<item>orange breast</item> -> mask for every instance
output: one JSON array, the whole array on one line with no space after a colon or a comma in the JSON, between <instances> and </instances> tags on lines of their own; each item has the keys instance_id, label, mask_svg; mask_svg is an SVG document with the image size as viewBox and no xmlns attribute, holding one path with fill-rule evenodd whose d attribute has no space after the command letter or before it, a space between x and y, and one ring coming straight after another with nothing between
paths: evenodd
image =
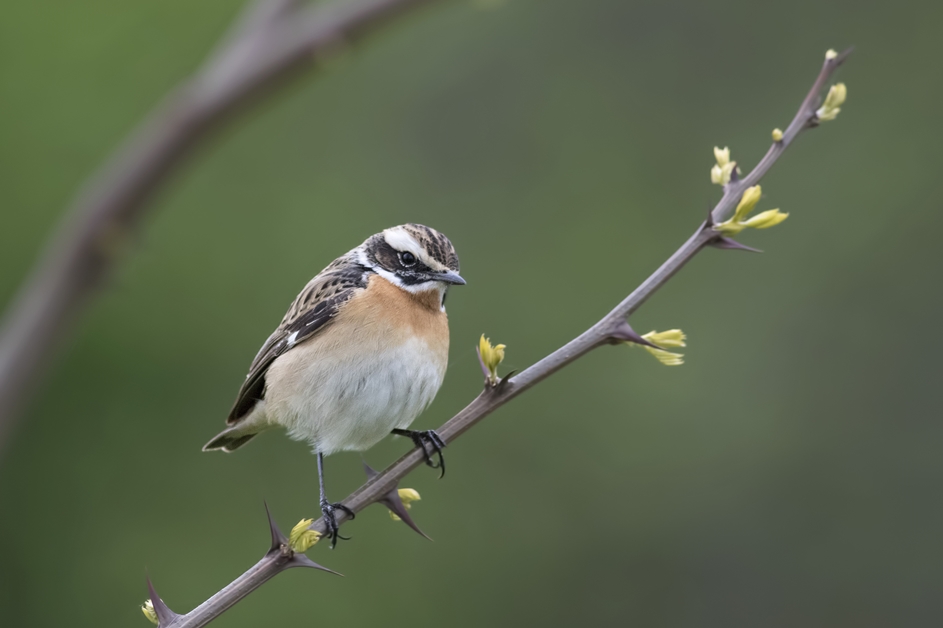
<instances>
[{"instance_id":1,"label":"orange breast","mask_svg":"<svg viewBox=\"0 0 943 628\"><path fill-rule=\"evenodd\" d=\"M370 277L366 290L347 303L340 313L332 326L337 330L344 329L344 334L371 335L380 346L387 344L400 344L412 339L420 339L425 342L444 370L447 360L449 341L448 319L446 314L441 308L441 294L435 289L415 294L402 289L379 276Z\"/></svg>"}]
</instances>

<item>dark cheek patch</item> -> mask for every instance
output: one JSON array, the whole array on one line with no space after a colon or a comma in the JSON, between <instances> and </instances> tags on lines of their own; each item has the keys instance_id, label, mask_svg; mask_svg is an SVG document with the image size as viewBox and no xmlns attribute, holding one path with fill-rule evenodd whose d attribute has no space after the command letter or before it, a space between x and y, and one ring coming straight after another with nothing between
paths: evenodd
<instances>
[{"instance_id":1,"label":"dark cheek patch","mask_svg":"<svg viewBox=\"0 0 943 628\"><path fill-rule=\"evenodd\" d=\"M397 252L388 244L384 241L380 241L374 251L374 255L378 264L383 268L391 271L395 271L401 267Z\"/></svg>"}]
</instances>

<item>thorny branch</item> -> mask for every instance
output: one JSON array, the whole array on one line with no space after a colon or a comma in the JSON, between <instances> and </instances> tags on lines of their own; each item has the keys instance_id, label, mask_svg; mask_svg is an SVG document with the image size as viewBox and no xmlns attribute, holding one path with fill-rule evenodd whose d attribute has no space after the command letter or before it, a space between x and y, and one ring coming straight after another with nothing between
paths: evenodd
<instances>
[{"instance_id":1,"label":"thorny branch","mask_svg":"<svg viewBox=\"0 0 943 628\"><path fill-rule=\"evenodd\" d=\"M644 344L650 344L633 331L626 319L701 250L709 245L724 248L744 248L715 230L713 226L731 217L745 190L757 184L795 138L804 130L818 125L817 109L822 100L821 93L832 75L850 53L851 49L837 55L828 55L816 80L791 123L751 172L745 178L734 177L724 187L723 196L692 236L635 290L598 322L573 340L515 376L507 377L495 384L487 380L483 392L436 431L449 444L497 408L597 347L629 341ZM176 615L165 606L151 586L151 595L160 620L160 628L194 628L205 625L277 574L291 567L304 566L326 569L309 560L304 554L295 553L270 518L273 540L272 548L258 563L208 600L186 615ZM402 517L405 511L395 494L399 481L425 461L421 451L416 447L378 474L368 469L368 481L342 502L356 514L373 503L381 503ZM311 523L310 529L323 533L327 531L322 519ZM342 525L350 516L338 511L337 522ZM419 532L412 520L406 522Z\"/></svg>"},{"instance_id":2,"label":"thorny branch","mask_svg":"<svg viewBox=\"0 0 943 628\"><path fill-rule=\"evenodd\" d=\"M198 71L172 91L86 184L72 204L0 324L0 448L45 367L87 303L125 253L154 194L208 133L222 124L238 108L294 72L315 64L333 51L363 35L407 9L423 5L431 0L335 0L329 4L308 5L298 0L252 0L234 29Z\"/></svg>"}]
</instances>

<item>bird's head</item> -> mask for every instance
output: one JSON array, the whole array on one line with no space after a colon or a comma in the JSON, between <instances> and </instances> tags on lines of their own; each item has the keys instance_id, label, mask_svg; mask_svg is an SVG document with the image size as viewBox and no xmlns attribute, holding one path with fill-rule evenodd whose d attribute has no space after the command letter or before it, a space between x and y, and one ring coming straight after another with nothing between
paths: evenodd
<instances>
[{"instance_id":1,"label":"bird's head","mask_svg":"<svg viewBox=\"0 0 943 628\"><path fill-rule=\"evenodd\" d=\"M362 264L392 283L410 292L423 292L429 290L438 290L444 295L449 285L465 285L465 281L459 274L459 260L452 243L445 235L431 228L417 224L406 224L387 229L367 239L360 247L359 255Z\"/></svg>"}]
</instances>

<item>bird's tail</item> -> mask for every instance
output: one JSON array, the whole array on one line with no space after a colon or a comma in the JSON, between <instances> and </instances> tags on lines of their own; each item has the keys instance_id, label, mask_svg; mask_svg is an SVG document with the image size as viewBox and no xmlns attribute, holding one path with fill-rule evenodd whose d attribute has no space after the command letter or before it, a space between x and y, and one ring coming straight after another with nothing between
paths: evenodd
<instances>
[{"instance_id":1,"label":"bird's tail","mask_svg":"<svg viewBox=\"0 0 943 628\"><path fill-rule=\"evenodd\" d=\"M228 453L233 451L244 445L257 435L258 432L247 432L245 424L238 424L223 431L215 437L203 447L203 451L221 450Z\"/></svg>"}]
</instances>

